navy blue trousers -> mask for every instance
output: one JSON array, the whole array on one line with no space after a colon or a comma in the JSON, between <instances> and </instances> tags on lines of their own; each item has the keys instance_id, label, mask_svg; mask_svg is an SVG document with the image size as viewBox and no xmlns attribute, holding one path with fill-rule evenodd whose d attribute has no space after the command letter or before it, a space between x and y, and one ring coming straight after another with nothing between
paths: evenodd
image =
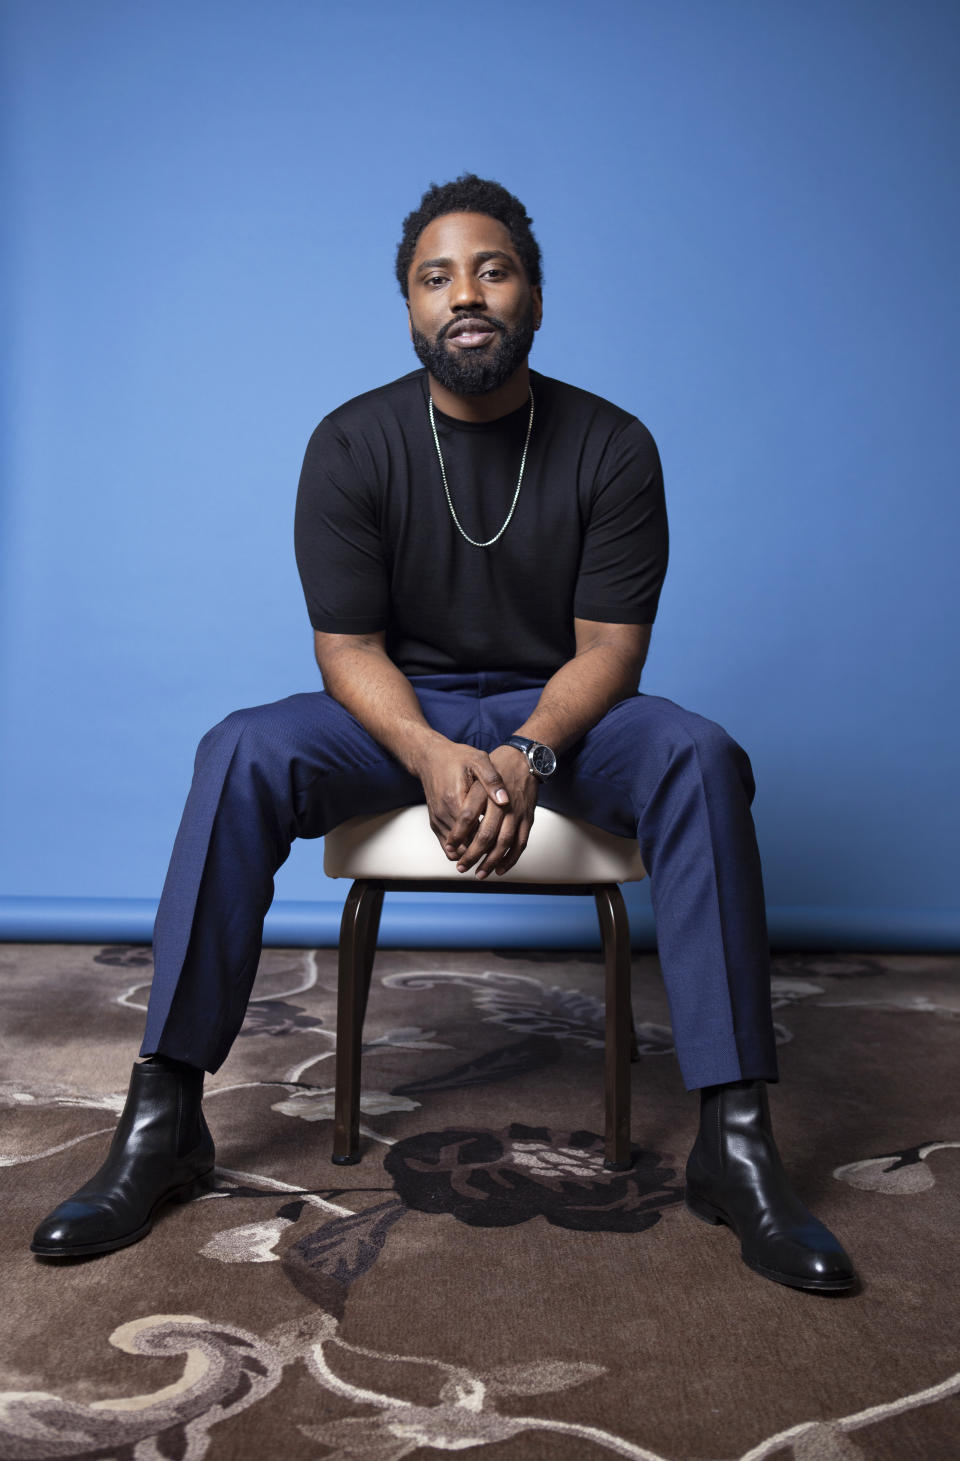
<instances>
[{"instance_id":1,"label":"navy blue trousers","mask_svg":"<svg viewBox=\"0 0 960 1461\"><path fill-rule=\"evenodd\" d=\"M637 694L617 704L560 761L559 769L540 789L538 804L637 840L651 884L658 945L680 1068L687 1089L745 1078L777 1079L762 876L750 806L755 789L748 756L721 727L660 697ZM321 690L233 713L202 738L153 933L155 970L141 1055L160 1053L214 1071L222 1064L241 1026L259 960L263 921L273 896L273 879L296 837L316 838L355 814L374 814L424 801L422 786L334 699ZM449 738L490 752L521 725L536 705L544 682L511 672L411 677L428 724Z\"/></svg>"}]
</instances>

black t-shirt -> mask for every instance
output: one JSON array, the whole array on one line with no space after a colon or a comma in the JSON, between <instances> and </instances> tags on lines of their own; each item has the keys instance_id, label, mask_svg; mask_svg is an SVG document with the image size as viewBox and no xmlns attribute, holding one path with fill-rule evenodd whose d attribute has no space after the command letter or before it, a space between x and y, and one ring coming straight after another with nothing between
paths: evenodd
<instances>
[{"instance_id":1,"label":"black t-shirt","mask_svg":"<svg viewBox=\"0 0 960 1461\"><path fill-rule=\"evenodd\" d=\"M587 392L531 371L535 413L524 475L514 514L503 535L490 548L473 547L459 532L450 513L429 421L427 372L419 370L343 404L320 423L308 443L299 485L295 530L296 556L312 626L322 631L356 635L385 629L387 654L407 675L509 669L546 678L575 653L574 618L644 625L654 620L667 562L667 526L660 460L652 436L634 416ZM499 531L513 501L528 423L529 405L487 424L464 423L434 410L452 504L466 534L483 542Z\"/></svg>"}]
</instances>

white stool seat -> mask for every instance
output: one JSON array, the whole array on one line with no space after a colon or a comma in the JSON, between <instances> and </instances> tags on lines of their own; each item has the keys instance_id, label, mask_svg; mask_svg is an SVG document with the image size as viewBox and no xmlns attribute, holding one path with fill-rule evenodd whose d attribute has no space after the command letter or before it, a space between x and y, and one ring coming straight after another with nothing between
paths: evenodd
<instances>
[{"instance_id":1,"label":"white stool seat","mask_svg":"<svg viewBox=\"0 0 960 1461\"><path fill-rule=\"evenodd\" d=\"M327 877L361 879L431 879L463 884L474 877L473 869L461 875L447 858L429 824L427 806L420 804L373 816L357 816L330 830L325 836L324 867ZM516 866L501 876L494 875L484 881L493 886L502 881L554 883L620 883L644 879L645 873L636 840L616 836L583 821L538 807L528 844Z\"/></svg>"}]
</instances>

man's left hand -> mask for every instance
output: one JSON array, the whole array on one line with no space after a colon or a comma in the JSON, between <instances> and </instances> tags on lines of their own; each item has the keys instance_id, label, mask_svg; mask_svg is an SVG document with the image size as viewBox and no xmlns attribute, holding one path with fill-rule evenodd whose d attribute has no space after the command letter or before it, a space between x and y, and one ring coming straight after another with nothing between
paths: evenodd
<instances>
[{"instance_id":1,"label":"man's left hand","mask_svg":"<svg viewBox=\"0 0 960 1461\"><path fill-rule=\"evenodd\" d=\"M482 880L492 872L503 874L515 865L526 847L533 822L540 782L531 772L525 754L515 747L499 746L490 755L510 795L509 807L503 811L490 801L486 789L477 782L468 791L445 846L447 857L456 858L458 871L465 871L477 864L476 877Z\"/></svg>"}]
</instances>

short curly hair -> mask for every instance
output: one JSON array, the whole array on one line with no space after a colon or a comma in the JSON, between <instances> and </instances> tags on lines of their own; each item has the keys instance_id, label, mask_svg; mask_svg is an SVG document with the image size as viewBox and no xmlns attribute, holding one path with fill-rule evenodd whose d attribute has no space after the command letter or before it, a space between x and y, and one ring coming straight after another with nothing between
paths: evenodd
<instances>
[{"instance_id":1,"label":"short curly hair","mask_svg":"<svg viewBox=\"0 0 960 1461\"><path fill-rule=\"evenodd\" d=\"M542 282L542 265L540 248L532 232L532 221L522 203L498 182L481 178L471 173L464 173L454 180L442 185L432 184L423 195L419 206L404 219L402 236L396 252L396 275L404 300L409 296L408 275L418 239L427 225L440 216L456 212L469 212L486 214L500 221L506 228L523 264L530 286L539 286Z\"/></svg>"}]
</instances>

